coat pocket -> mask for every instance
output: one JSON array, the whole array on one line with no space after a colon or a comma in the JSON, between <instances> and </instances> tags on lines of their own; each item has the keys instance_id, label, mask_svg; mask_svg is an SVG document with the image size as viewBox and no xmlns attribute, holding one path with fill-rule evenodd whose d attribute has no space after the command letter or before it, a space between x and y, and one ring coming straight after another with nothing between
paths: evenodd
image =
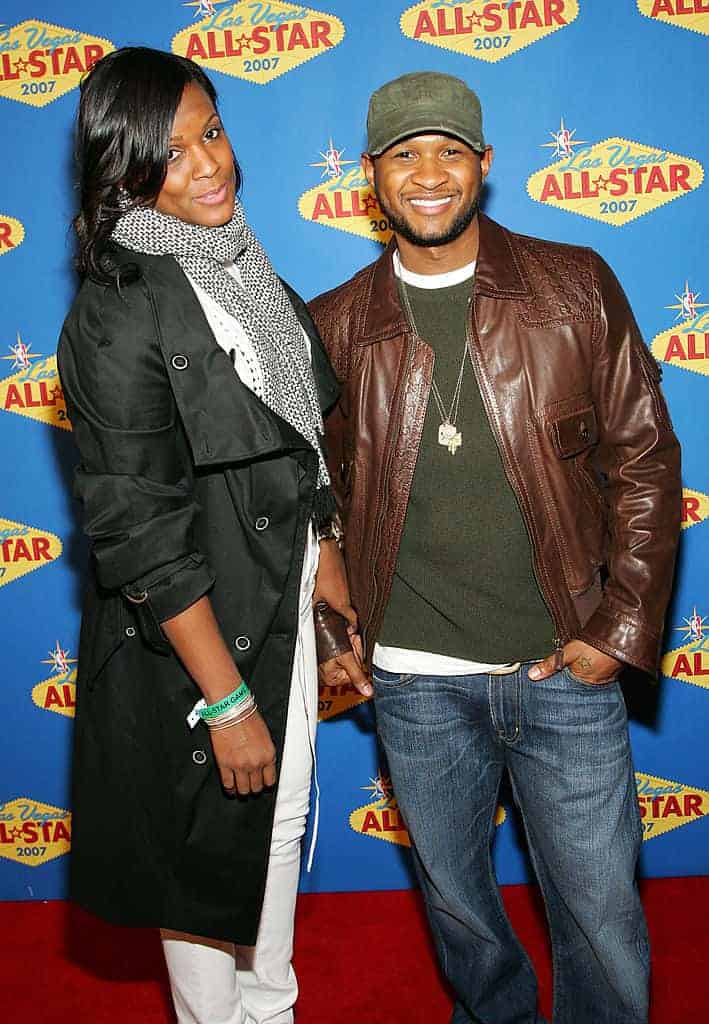
<instances>
[{"instance_id":1,"label":"coat pocket","mask_svg":"<svg viewBox=\"0 0 709 1024\"><path fill-rule=\"evenodd\" d=\"M79 673L87 689L93 689L107 664L124 643L126 636L126 614L122 598L118 594L102 597L95 594L87 602L82 620L79 653Z\"/></svg>"},{"instance_id":2,"label":"coat pocket","mask_svg":"<svg viewBox=\"0 0 709 1024\"><path fill-rule=\"evenodd\" d=\"M607 515L601 489L602 484L593 467L593 458L600 439L599 418L591 395L583 394L570 397L545 408L538 419L538 436L542 449L540 468L546 493L545 502L552 523L557 547L570 593L579 595L591 587L598 569L604 560Z\"/></svg>"},{"instance_id":3,"label":"coat pocket","mask_svg":"<svg viewBox=\"0 0 709 1024\"><path fill-rule=\"evenodd\" d=\"M590 404L581 409L558 417L550 422L549 427L552 444L558 457L564 460L578 455L599 442L599 431L595 407Z\"/></svg>"}]
</instances>

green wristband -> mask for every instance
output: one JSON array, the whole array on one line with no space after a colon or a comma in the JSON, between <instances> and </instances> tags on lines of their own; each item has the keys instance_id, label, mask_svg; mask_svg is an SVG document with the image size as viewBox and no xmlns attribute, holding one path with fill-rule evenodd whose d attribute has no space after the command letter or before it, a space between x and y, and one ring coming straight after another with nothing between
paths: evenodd
<instances>
[{"instance_id":1,"label":"green wristband","mask_svg":"<svg viewBox=\"0 0 709 1024\"><path fill-rule=\"evenodd\" d=\"M206 722L237 706L247 700L251 694L248 686L244 680L237 688L217 702L202 708L198 711L200 718Z\"/></svg>"}]
</instances>

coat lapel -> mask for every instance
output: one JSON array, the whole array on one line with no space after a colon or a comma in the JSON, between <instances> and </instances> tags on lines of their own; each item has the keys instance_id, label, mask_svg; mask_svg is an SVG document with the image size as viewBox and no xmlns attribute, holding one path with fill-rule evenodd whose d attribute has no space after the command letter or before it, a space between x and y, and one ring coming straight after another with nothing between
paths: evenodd
<instances>
[{"instance_id":1,"label":"coat lapel","mask_svg":"<svg viewBox=\"0 0 709 1024\"><path fill-rule=\"evenodd\" d=\"M123 250L121 261L150 267L145 278L162 355L196 466L247 461L288 449L312 449L306 439L288 423L272 411L241 381L225 351L218 345L194 290L177 262L170 257L147 257ZM337 397L336 383L326 358L312 321L303 324L313 342L312 329L318 342L313 345L313 354L318 360L316 378L321 401L331 405ZM294 301L294 307L300 319L301 311ZM286 286L291 299L295 294Z\"/></svg>"}]
</instances>

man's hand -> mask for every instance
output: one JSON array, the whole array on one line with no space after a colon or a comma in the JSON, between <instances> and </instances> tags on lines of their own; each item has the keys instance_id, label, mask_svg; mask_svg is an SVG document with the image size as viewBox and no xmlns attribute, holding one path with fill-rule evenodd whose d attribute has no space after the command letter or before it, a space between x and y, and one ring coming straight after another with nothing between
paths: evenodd
<instances>
[{"instance_id":1,"label":"man's hand","mask_svg":"<svg viewBox=\"0 0 709 1024\"><path fill-rule=\"evenodd\" d=\"M359 693L368 698L373 695L373 687L369 677L365 671L361 656L361 641L358 635L352 635L353 651L345 652L319 665L319 680L324 686L336 687L351 683Z\"/></svg>"},{"instance_id":2,"label":"man's hand","mask_svg":"<svg viewBox=\"0 0 709 1024\"><path fill-rule=\"evenodd\" d=\"M616 678L623 663L580 640L572 640L559 651L531 667L528 676L533 680L542 680L548 678L566 665L574 675L591 684L607 683Z\"/></svg>"}]
</instances>

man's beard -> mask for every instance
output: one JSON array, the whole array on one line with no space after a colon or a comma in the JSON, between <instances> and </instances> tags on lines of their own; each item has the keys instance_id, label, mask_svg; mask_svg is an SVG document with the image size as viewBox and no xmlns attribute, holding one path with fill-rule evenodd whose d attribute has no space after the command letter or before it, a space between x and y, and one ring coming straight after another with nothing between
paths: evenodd
<instances>
[{"instance_id":1,"label":"man's beard","mask_svg":"<svg viewBox=\"0 0 709 1024\"><path fill-rule=\"evenodd\" d=\"M472 202L468 209L459 214L447 230L437 235L429 236L418 234L405 219L394 214L383 202L381 198L377 192L377 198L381 209L389 221L392 231L399 235L414 245L424 247L436 247L448 244L456 240L470 225L478 212L479 204L477 196Z\"/></svg>"}]
</instances>

